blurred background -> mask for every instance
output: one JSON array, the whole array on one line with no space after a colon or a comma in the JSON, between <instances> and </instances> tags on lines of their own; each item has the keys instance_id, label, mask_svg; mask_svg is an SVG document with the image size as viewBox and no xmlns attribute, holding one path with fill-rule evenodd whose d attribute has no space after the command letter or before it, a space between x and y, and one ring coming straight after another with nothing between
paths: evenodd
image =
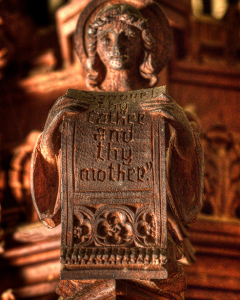
<instances>
[{"instance_id":1,"label":"blurred background","mask_svg":"<svg viewBox=\"0 0 240 300\"><path fill-rule=\"evenodd\" d=\"M0 0L0 196L1 210L0 233L0 300L26 299L39 300L57 299L55 288L59 281L59 266L61 228L47 229L39 220L32 203L30 192L30 171L31 155L37 137L42 130L50 109L58 97L66 93L68 87L86 90L85 79L86 74L73 51L73 35L78 17L90 0ZM183 262L188 284L186 300L240 300L240 96L240 0L154 0L161 5L169 20L173 31L174 45L173 55L169 64L159 75L159 85L166 84L171 97L188 111L197 115L202 140L205 152L205 185L203 209L196 222L187 229L183 228L182 241L187 245L189 250ZM189 236L194 249L190 245Z\"/></svg>"}]
</instances>

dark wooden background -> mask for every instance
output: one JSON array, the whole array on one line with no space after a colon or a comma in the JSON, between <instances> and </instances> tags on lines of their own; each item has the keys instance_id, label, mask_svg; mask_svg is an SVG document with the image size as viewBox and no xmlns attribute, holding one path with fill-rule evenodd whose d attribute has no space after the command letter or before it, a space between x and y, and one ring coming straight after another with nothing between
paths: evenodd
<instances>
[{"instance_id":1,"label":"dark wooden background","mask_svg":"<svg viewBox=\"0 0 240 300\"><path fill-rule=\"evenodd\" d=\"M30 157L38 132L42 131L48 112L58 97L66 93L67 88L85 89L85 73L73 52L73 31L79 14L89 1L62 1L60 7L50 10L47 1L36 1L38 7L32 5L32 1L4 0L0 4L0 163L1 238L0 273L0 292L2 299L58 299L54 291L59 280L60 226L50 231L39 222L31 201L30 190ZM224 299L235 300L240 299L240 147L240 43L239 35L240 23L240 8L236 1L228 1L228 9L222 19L217 20L212 17L206 0L204 11L199 16L193 15L190 0L157 0L167 14L173 31L174 41L174 53L168 66L159 74L160 80L159 85L167 84L169 93L177 103L196 113L201 123L203 144L205 151L205 183L204 204L202 212L190 229L191 240L195 248L197 261L189 266L185 266L188 288L186 295L186 300ZM2 55L4 47L8 51L6 55Z\"/></svg>"}]
</instances>

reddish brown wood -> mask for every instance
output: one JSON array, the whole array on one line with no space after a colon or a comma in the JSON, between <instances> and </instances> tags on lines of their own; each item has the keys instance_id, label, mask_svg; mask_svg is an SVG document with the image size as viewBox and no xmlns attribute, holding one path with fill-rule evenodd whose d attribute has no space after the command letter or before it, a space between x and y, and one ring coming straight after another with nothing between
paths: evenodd
<instances>
[{"instance_id":1,"label":"reddish brown wood","mask_svg":"<svg viewBox=\"0 0 240 300\"><path fill-rule=\"evenodd\" d=\"M217 20L210 16L200 16L191 18L191 42L189 45L189 54L191 59L199 63L209 63L209 62L217 64L228 64L232 66L238 61L239 61L239 57L238 53L240 48L239 35L240 15L239 10L239 6L238 1L230 3L227 11L223 19Z\"/></svg>"},{"instance_id":2,"label":"reddish brown wood","mask_svg":"<svg viewBox=\"0 0 240 300\"><path fill-rule=\"evenodd\" d=\"M9 185L15 198L18 203L24 207L24 213L26 217L26 222L34 222L39 220L32 202L30 187L30 182L31 156L38 136L41 132L36 130L29 133L24 142L20 146L15 149L11 162L11 168L9 171Z\"/></svg>"},{"instance_id":3,"label":"reddish brown wood","mask_svg":"<svg viewBox=\"0 0 240 300\"><path fill-rule=\"evenodd\" d=\"M87 81L91 88L96 87L105 90L99 86L105 77L104 64L107 69L106 60L98 59L98 55L102 56L105 52L100 50L102 46L96 50L96 42L101 32L107 30L107 25L110 21L117 28L117 23L120 24L118 18L112 18L110 14L111 10L115 17L120 14L125 15L132 14L133 19L124 21L123 23L132 24L132 30L135 31L136 39L134 42L138 44L143 43L143 50L142 57L131 56L131 68L124 66L124 70L128 69L129 71L137 65L140 70L141 77L135 77L139 75L139 71L134 75L128 74L128 76L136 79L131 81L133 87L128 87L122 88L122 91L142 88L155 85L157 80L156 76L167 63L171 55L172 43L172 39L170 27L167 19L160 7L156 2L149 0L141 0L133 1L129 0L119 1L122 6L115 11L109 6L112 2L108 0L96 0L89 3L80 17L77 24L75 35L75 49L84 67L88 69L89 75ZM129 39L124 39L127 44L128 51L130 51L133 40ZM117 82L119 86L116 90L121 90L121 79ZM133 5L137 10L131 10L128 5ZM106 91L113 91L109 85ZM138 47L133 47L135 51L141 49ZM142 37L142 42L138 39L140 34ZM148 83L143 81L143 79L149 79ZM106 9L101 9L108 6L110 10ZM125 48L126 44L119 46ZM138 33L135 28L141 30ZM155 30L157 24L158 30ZM98 43L99 46L104 43ZM137 58L141 60L136 62ZM107 79L109 75L107 71ZM107 84L104 79L104 84ZM122 54L125 55L124 51Z\"/></svg>"},{"instance_id":4,"label":"reddish brown wood","mask_svg":"<svg viewBox=\"0 0 240 300\"><path fill-rule=\"evenodd\" d=\"M43 300L56 299L58 295L54 295L54 284L48 281L52 274L48 269L54 265L59 274L59 255L60 240L55 250L51 250L45 256L43 246L38 243L39 252L34 254L32 259L27 242L32 233L30 229L27 235L12 226L23 220L21 211L26 211L25 204L11 203L12 199L8 185L8 159L15 147L21 144L29 132L35 128L42 129L47 116L47 112L59 96L65 94L67 88L87 89L78 69L68 68L68 69L46 73L41 73L34 77L21 79L18 83L18 88L12 84L15 79L11 77L9 81L2 80L1 91L2 96L1 107L1 157L3 166L1 186L2 200L2 222L6 230L5 241L6 252L11 249L15 250L16 243L22 243L22 250L14 252L1 260L1 278L9 278L8 286L4 280L0 280L1 290L13 287L13 295L22 286L25 290L17 293L17 299L36 298L41 291ZM217 217L206 216L197 221L192 228L191 233L192 240L197 251L197 263L185 269L188 283L188 289L186 293L186 299L196 300L203 299L239 299L239 229L239 221L231 215L236 212L239 220L239 210L234 208L228 202L226 210L232 217L228 221L224 215ZM231 67L212 66L212 61L200 66L195 62L188 63L174 59L172 69L166 69L165 74L171 84L168 88L170 95L182 105L193 104L202 121L202 125L205 133L216 122L224 124L227 134L235 138L239 132L239 82L240 74L237 62ZM191 1L159 0L171 22L172 27L182 29L186 34L187 16L184 11L185 4ZM31 263L32 268L28 274L31 279L32 272L44 272L45 276L37 278L45 282L28 285L26 280L23 284L16 275L16 270L11 268L3 269L3 263L20 264L15 266L21 269L21 275L25 267ZM215 165L219 167L220 157L217 150L215 159L214 150L207 144L207 151ZM234 153L233 148L238 148L238 142L225 149L223 142L222 146L227 160L226 154ZM221 184L221 195L225 194L228 201L231 197L227 195L233 195L232 191ZM177 30L175 45L177 50L181 49L182 37ZM218 206L226 203L220 197L214 196L213 205ZM210 31L202 25L202 33L205 37ZM218 181L221 174L212 169L213 174ZM213 138L219 136L221 129L218 133L215 126ZM47 295L49 286L52 290L51 298ZM38 261L42 264L41 270L36 267ZM211 50L202 54L209 57ZM54 236L54 230L48 230L52 237ZM9 241L9 232L15 237ZM8 4L16 1L2 0ZM14 74L19 71L14 64ZM17 26L16 18L11 24ZM19 8L23 5L25 1L20 1ZM219 31L215 38L222 36ZM231 30L231 38L236 27ZM25 43L29 43L29 39L23 39ZM46 241L46 245L51 245L51 241ZM69 44L72 53L74 48ZM219 207L219 211L223 212L223 208ZM19 57L18 50L15 58ZM30 52L26 52L28 59ZM123 285L122 280L118 284ZM132 290L134 294L135 285ZM224 180L228 181L225 175ZM185 50L189 50L188 46Z\"/></svg>"},{"instance_id":5,"label":"reddish brown wood","mask_svg":"<svg viewBox=\"0 0 240 300\"><path fill-rule=\"evenodd\" d=\"M5 170L3 170L2 164L2 160L0 156L0 223L1 225L2 217L2 209L1 205L4 198L4 196L7 184L7 178ZM1 255L4 251L4 231L0 226L0 253Z\"/></svg>"},{"instance_id":6,"label":"reddish brown wood","mask_svg":"<svg viewBox=\"0 0 240 300\"><path fill-rule=\"evenodd\" d=\"M69 299L68 296L75 300L88 300L92 299L101 300L112 300L116 299L116 286L115 280L84 280L80 281L70 280L61 280L56 290L57 294L62 296L64 300L65 299Z\"/></svg>"},{"instance_id":7,"label":"reddish brown wood","mask_svg":"<svg viewBox=\"0 0 240 300\"><path fill-rule=\"evenodd\" d=\"M161 119L156 119L141 108L155 94L160 98L164 92L164 88L156 88L125 93L105 93L79 92L75 90L69 90L65 98L60 100L59 105L66 101L70 103L74 101L79 104L89 106L87 113L64 119L62 134L62 177L61 206L68 211L67 217L65 211L61 217L67 220L63 225L62 265L61 279L117 278L166 278L167 274L165 269L167 244L166 227L166 194L165 165L164 124Z\"/></svg>"},{"instance_id":8,"label":"reddish brown wood","mask_svg":"<svg viewBox=\"0 0 240 300\"><path fill-rule=\"evenodd\" d=\"M188 284L188 288L186 292L186 299L192 299L196 300L207 299L225 299L238 300L240 292L240 281L239 266L240 250L239 228L240 222L236 219L223 219L215 217L200 215L195 223L191 227L191 231L192 241L195 247L197 259L196 264L191 265L184 268L186 275Z\"/></svg>"},{"instance_id":9,"label":"reddish brown wood","mask_svg":"<svg viewBox=\"0 0 240 300\"><path fill-rule=\"evenodd\" d=\"M50 71L58 64L56 59L58 50L55 46L57 42L55 31L47 27L44 33L41 30L38 32L32 18L28 13L27 3L25 2L20 5L13 0L7 1L3 0L0 4L0 36L1 40L0 45L0 81L7 77L11 78L11 86L15 79L23 74L25 74L29 71L35 69L33 73L40 70ZM54 47L56 51L53 51Z\"/></svg>"},{"instance_id":10,"label":"reddish brown wood","mask_svg":"<svg viewBox=\"0 0 240 300\"><path fill-rule=\"evenodd\" d=\"M32 186L34 201L41 220L50 228L57 226L62 221L63 225L61 263L62 261L62 279L68 279L61 293L72 285L74 279L109 279L113 278L134 279L134 284L145 290L151 291L152 295L146 297L154 299L154 294L161 294L166 299L183 299L182 293L186 287L182 270L176 261L182 255L181 244L175 231L167 220L165 194L172 210L173 216L180 223L188 224L194 220L201 206L202 186L202 152L197 132L191 126L194 122L194 118L189 122L184 112L165 92L163 88L145 89L156 85L158 72L167 62L170 55L171 41L168 23L157 4L151 1L124 1L123 4L104 6L110 2L99 0L90 3L80 17L76 33L76 50L88 71L88 85L99 92L82 92L75 90L69 90L66 95L57 101L50 112L43 133L39 138L33 155L32 172ZM160 31L154 30L152 25L159 21ZM81 297L87 297L88 291L83 288ZM147 22L136 8L140 8L144 17L149 19L149 28ZM168 268L169 278L165 283L167 277L166 268ZM77 282L77 286L81 286L82 282ZM168 123L164 129L164 122ZM147 281L153 278L154 282Z\"/></svg>"},{"instance_id":11,"label":"reddish brown wood","mask_svg":"<svg viewBox=\"0 0 240 300\"><path fill-rule=\"evenodd\" d=\"M72 46L72 42L74 38L74 34L76 27L78 19L79 13L82 13L83 9L92 1L90 0L86 0L78 2L71 1L58 9L56 13L57 30L58 34L62 57L63 63L65 67L69 66L73 63L79 63L76 60L76 54ZM170 23L171 27L176 28L182 31L187 30L188 24L188 16L190 12L191 8L190 4L187 2L180 2L165 0L159 0L155 2L157 2L163 9ZM145 5L144 1L142 5Z\"/></svg>"},{"instance_id":12,"label":"reddish brown wood","mask_svg":"<svg viewBox=\"0 0 240 300\"><path fill-rule=\"evenodd\" d=\"M222 125L215 125L210 128L204 133L203 140L205 152L205 164L206 168L205 175L204 203L203 210L204 213L218 217L235 218L239 217L240 207L239 192L240 170L240 157L239 150L240 136L236 133Z\"/></svg>"},{"instance_id":13,"label":"reddish brown wood","mask_svg":"<svg viewBox=\"0 0 240 300\"><path fill-rule=\"evenodd\" d=\"M77 22L79 15L83 10L84 8L91 0L85 0L83 1L73 1L59 8L56 14L57 29L58 33L59 41L61 49L61 53L63 62L65 67L66 67L73 63L74 61L74 57L75 53L73 53L72 44L73 35L76 27Z\"/></svg>"},{"instance_id":14,"label":"reddish brown wood","mask_svg":"<svg viewBox=\"0 0 240 300\"><path fill-rule=\"evenodd\" d=\"M16 229L12 233L6 232L5 238L7 242L5 252L0 257L1 272L0 275L0 295L9 293L4 293L4 291L11 289L11 293L15 296L16 299L22 299L38 297L42 296L42 299L57 299L54 295L54 291L59 281L60 274L59 265L61 228L60 227L50 231L40 223L36 223L34 224L28 224ZM9 248L10 242L16 246ZM48 298L49 294L53 298Z\"/></svg>"}]
</instances>

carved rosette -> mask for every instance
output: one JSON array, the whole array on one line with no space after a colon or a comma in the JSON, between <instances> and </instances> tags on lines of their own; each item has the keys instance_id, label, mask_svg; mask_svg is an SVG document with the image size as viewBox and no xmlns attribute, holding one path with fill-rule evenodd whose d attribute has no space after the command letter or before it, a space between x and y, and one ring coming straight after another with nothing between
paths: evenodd
<instances>
[{"instance_id":1,"label":"carved rosette","mask_svg":"<svg viewBox=\"0 0 240 300\"><path fill-rule=\"evenodd\" d=\"M93 212L94 207L74 206L73 238L74 244L70 247L62 247L61 260L63 264L84 266L89 265L110 264L114 265L123 264L136 264L146 265L150 264L157 265L163 262L162 257L167 255L156 245L156 220L152 206L145 206L137 209L133 206L104 205Z\"/></svg>"},{"instance_id":2,"label":"carved rosette","mask_svg":"<svg viewBox=\"0 0 240 300\"><path fill-rule=\"evenodd\" d=\"M78 206L74 208L73 231L74 244L81 247L90 246L135 246L153 246L156 241L156 220L152 208L148 206L140 208L135 214L128 206L119 207L114 205L106 205L97 210L94 214L89 208L82 206Z\"/></svg>"},{"instance_id":3,"label":"carved rosette","mask_svg":"<svg viewBox=\"0 0 240 300\"><path fill-rule=\"evenodd\" d=\"M109 246L118 246L116 245L127 246L133 242L133 213L128 207L123 207L119 208L115 206L105 206L99 210L96 215L95 231L96 243L100 245Z\"/></svg>"},{"instance_id":4,"label":"carved rosette","mask_svg":"<svg viewBox=\"0 0 240 300\"><path fill-rule=\"evenodd\" d=\"M141 207L143 208L139 209L135 217L134 225L135 229L136 237L136 242L137 242L142 245L147 246L155 244L156 236L156 222L155 217L153 211L154 210L149 207Z\"/></svg>"},{"instance_id":5,"label":"carved rosette","mask_svg":"<svg viewBox=\"0 0 240 300\"><path fill-rule=\"evenodd\" d=\"M73 232L74 244L77 244L82 246L86 246L90 244L92 242L93 214L90 210L85 207L81 206L79 207L75 207L74 212L73 228Z\"/></svg>"}]
</instances>

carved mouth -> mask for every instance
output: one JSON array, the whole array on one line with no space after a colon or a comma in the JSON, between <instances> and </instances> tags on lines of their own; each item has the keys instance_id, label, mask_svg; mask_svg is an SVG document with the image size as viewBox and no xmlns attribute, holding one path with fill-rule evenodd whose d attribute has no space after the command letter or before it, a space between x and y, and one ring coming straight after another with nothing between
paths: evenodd
<instances>
[{"instance_id":1,"label":"carved mouth","mask_svg":"<svg viewBox=\"0 0 240 300\"><path fill-rule=\"evenodd\" d=\"M112 56L111 59L113 62L123 62L127 60L128 58L128 56L126 55L122 55L120 56Z\"/></svg>"},{"instance_id":2,"label":"carved mouth","mask_svg":"<svg viewBox=\"0 0 240 300\"><path fill-rule=\"evenodd\" d=\"M111 58L114 59L120 59L128 57L128 55L126 54L122 54L118 55L112 55Z\"/></svg>"},{"instance_id":3,"label":"carved mouth","mask_svg":"<svg viewBox=\"0 0 240 300\"><path fill-rule=\"evenodd\" d=\"M124 67L124 66L128 61L128 57L125 55L121 55L119 56L112 56L110 62L110 63L114 68L118 69Z\"/></svg>"},{"instance_id":4,"label":"carved mouth","mask_svg":"<svg viewBox=\"0 0 240 300\"><path fill-rule=\"evenodd\" d=\"M123 59L123 56L112 56L111 59L118 60Z\"/></svg>"}]
</instances>

